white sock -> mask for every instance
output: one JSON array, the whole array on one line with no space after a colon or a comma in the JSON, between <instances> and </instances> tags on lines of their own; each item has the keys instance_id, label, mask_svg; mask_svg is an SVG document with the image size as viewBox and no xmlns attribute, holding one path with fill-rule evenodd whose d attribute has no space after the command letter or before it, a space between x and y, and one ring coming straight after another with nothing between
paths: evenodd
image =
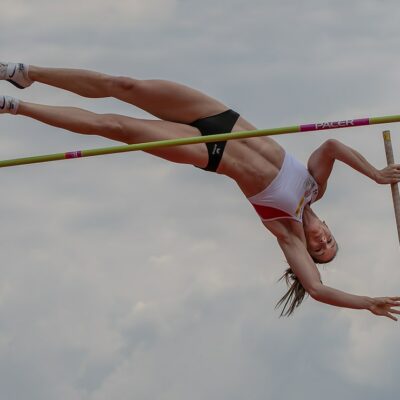
<instances>
[{"instance_id":1,"label":"white sock","mask_svg":"<svg viewBox=\"0 0 400 400\"><path fill-rule=\"evenodd\" d=\"M0 80L6 80L11 83L19 89L23 89L30 86L33 82L29 77L28 73L29 71L29 64L17 63L7 62L9 63L0 62Z\"/></svg>"},{"instance_id":2,"label":"white sock","mask_svg":"<svg viewBox=\"0 0 400 400\"><path fill-rule=\"evenodd\" d=\"M19 104L19 100L13 97L9 96L0 96L0 113L5 113L16 114L18 110Z\"/></svg>"}]
</instances>

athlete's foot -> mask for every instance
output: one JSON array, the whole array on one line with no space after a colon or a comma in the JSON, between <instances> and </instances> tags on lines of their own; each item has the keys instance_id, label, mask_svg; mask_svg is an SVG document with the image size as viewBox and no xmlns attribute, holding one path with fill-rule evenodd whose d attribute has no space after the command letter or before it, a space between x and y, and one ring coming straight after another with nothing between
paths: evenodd
<instances>
[{"instance_id":1,"label":"athlete's foot","mask_svg":"<svg viewBox=\"0 0 400 400\"><path fill-rule=\"evenodd\" d=\"M28 75L28 70L29 66L27 64L19 63L10 63L0 62L0 80L6 80L11 83L19 89L23 89L31 85L33 82Z\"/></svg>"},{"instance_id":2,"label":"athlete's foot","mask_svg":"<svg viewBox=\"0 0 400 400\"><path fill-rule=\"evenodd\" d=\"M13 97L0 95L0 113L5 113L16 114L18 109L19 104L19 100Z\"/></svg>"}]
</instances>

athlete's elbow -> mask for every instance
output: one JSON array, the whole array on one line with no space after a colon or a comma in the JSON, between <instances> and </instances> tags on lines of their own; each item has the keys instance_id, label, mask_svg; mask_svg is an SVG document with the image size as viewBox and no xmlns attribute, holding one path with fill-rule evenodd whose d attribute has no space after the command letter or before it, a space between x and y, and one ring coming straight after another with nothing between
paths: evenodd
<instances>
[{"instance_id":1,"label":"athlete's elbow","mask_svg":"<svg viewBox=\"0 0 400 400\"><path fill-rule=\"evenodd\" d=\"M327 139L329 140L325 141L323 145L326 152L328 154L332 157L334 157L340 146L342 146L342 143L339 141L335 139Z\"/></svg>"},{"instance_id":2,"label":"athlete's elbow","mask_svg":"<svg viewBox=\"0 0 400 400\"><path fill-rule=\"evenodd\" d=\"M324 287L322 283L317 283L310 285L306 290L309 295L315 300L317 301L321 301L322 296Z\"/></svg>"}]
</instances>

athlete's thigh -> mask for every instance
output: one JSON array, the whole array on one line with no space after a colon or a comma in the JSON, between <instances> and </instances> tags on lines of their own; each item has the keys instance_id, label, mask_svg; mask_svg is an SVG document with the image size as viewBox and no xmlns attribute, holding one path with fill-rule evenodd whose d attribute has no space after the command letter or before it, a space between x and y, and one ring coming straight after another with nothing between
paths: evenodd
<instances>
[{"instance_id":1,"label":"athlete's thigh","mask_svg":"<svg viewBox=\"0 0 400 400\"><path fill-rule=\"evenodd\" d=\"M125 101L135 105L157 117L164 120L182 123L190 123L198 119L217 114L228 109L224 104L210 96L205 94L200 91L179 83L165 80L135 80L131 90L127 91Z\"/></svg>"},{"instance_id":2,"label":"athlete's thigh","mask_svg":"<svg viewBox=\"0 0 400 400\"><path fill-rule=\"evenodd\" d=\"M119 140L129 144L141 143L148 142L181 138L185 138L199 136L200 132L195 128L191 126L179 123L161 120L151 120L134 118L122 116L120 118L123 135ZM205 167L208 162L208 154L206 145L202 143L195 144L169 147L150 150L146 152L170 161L178 163L191 164L200 167Z\"/></svg>"}]
</instances>

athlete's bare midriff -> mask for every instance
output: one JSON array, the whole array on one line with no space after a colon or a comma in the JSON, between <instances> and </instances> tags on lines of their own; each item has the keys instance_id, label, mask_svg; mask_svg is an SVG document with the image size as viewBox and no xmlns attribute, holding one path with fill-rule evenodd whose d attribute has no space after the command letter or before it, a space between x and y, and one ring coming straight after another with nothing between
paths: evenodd
<instances>
[{"instance_id":1,"label":"athlete's bare midriff","mask_svg":"<svg viewBox=\"0 0 400 400\"><path fill-rule=\"evenodd\" d=\"M235 180L246 197L252 196L260 192L268 186L277 175L283 163L285 151L277 142L270 138L266 137L252 137L254 138L229 140L226 145L223 157L219 166L217 172L228 176ZM240 131L254 130L258 129L240 116L231 132Z\"/></svg>"}]
</instances>

